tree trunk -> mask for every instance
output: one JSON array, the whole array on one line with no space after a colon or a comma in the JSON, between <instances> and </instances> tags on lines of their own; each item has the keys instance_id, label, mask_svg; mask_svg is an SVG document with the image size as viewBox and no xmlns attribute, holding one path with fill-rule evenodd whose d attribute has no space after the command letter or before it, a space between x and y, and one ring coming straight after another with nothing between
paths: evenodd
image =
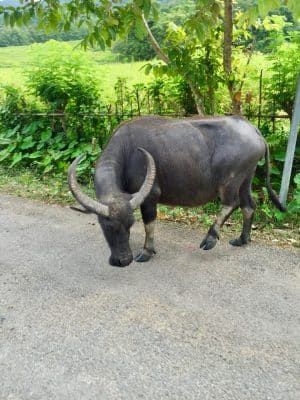
<instances>
[{"instance_id":1,"label":"tree trunk","mask_svg":"<svg viewBox=\"0 0 300 400\"><path fill-rule=\"evenodd\" d=\"M193 94L197 110L197 111L200 116L204 116L205 114L202 98L202 95L199 89L189 78L185 77L186 80L190 87Z\"/></svg>"},{"instance_id":2,"label":"tree trunk","mask_svg":"<svg viewBox=\"0 0 300 400\"><path fill-rule=\"evenodd\" d=\"M232 0L224 0L224 36L223 59L223 63L224 71L226 76L227 84L231 100L231 106L233 114L241 114L241 90L235 88L234 82L232 74L232 51L233 29L233 11Z\"/></svg>"},{"instance_id":3,"label":"tree trunk","mask_svg":"<svg viewBox=\"0 0 300 400\"><path fill-rule=\"evenodd\" d=\"M167 55L163 52L161 48L153 35L151 30L145 17L142 13L141 17L149 39L150 43L158 58L167 64L170 64L171 62ZM198 114L203 117L205 114L202 98L202 95L198 87L191 79L186 76L183 76L186 80L190 87L193 94Z\"/></svg>"},{"instance_id":4,"label":"tree trunk","mask_svg":"<svg viewBox=\"0 0 300 400\"><path fill-rule=\"evenodd\" d=\"M232 65L231 61L232 57L232 35L233 27L232 4L232 0L224 0L224 39L223 58L223 62L224 70L228 78L232 71Z\"/></svg>"}]
</instances>

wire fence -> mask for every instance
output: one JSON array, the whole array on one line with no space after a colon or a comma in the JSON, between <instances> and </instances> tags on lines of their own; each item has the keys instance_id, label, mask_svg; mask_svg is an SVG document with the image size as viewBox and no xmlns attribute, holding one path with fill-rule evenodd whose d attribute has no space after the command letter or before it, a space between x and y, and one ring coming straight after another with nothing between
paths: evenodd
<instances>
[{"instance_id":1,"label":"wire fence","mask_svg":"<svg viewBox=\"0 0 300 400\"><path fill-rule=\"evenodd\" d=\"M71 117L93 118L100 119L116 119L120 123L127 119L150 116L151 115L156 115L164 117L183 118L196 115L189 115L182 113L177 113L173 111L167 111L159 113L132 112L128 112L104 112L86 113L82 112L76 114L65 112L66 113L56 112L33 112L12 114L15 116L23 116L28 118L41 117L55 119L62 121L62 120L67 121ZM275 133L277 128L282 130L282 123L278 126L277 122L281 121L286 121L285 125L288 127L290 124L290 117L286 114L277 114L255 113L247 112L240 115L249 120L259 128L265 123L270 124L270 132ZM226 113L228 116L233 114Z\"/></svg>"},{"instance_id":2,"label":"wire fence","mask_svg":"<svg viewBox=\"0 0 300 400\"><path fill-rule=\"evenodd\" d=\"M158 80L151 85L137 84L128 89L126 79L119 78L115 86L115 101L110 103L100 102L96 104L97 111L89 110L74 113L63 110L58 110L50 112L25 112L14 114L25 118L29 123L31 119L38 118L53 119L50 123L53 127L57 124L64 131L74 126L74 122L77 117L76 127L84 131L86 122L90 125L89 129L95 126L95 135L97 136L96 127L108 125L107 134L114 129L117 124L127 119L144 116L155 115L178 118L191 116L195 114L196 112L192 94L189 88L185 86L183 88L178 84L171 86L169 84L165 86L163 80ZM258 84L246 89L241 99L242 115L248 119L259 128L270 133L274 133L278 130L283 130L288 131L290 126L290 116L282 111L268 95L263 80L263 70L261 70L258 80ZM230 109L226 101L231 99L227 99L218 111L223 113L225 108Z\"/></svg>"}]
</instances>

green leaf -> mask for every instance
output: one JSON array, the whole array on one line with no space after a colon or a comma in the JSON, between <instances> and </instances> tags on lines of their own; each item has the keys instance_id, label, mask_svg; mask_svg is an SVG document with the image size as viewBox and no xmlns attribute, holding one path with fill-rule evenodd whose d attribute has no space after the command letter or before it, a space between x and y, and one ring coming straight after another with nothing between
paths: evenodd
<instances>
[{"instance_id":1,"label":"green leaf","mask_svg":"<svg viewBox=\"0 0 300 400\"><path fill-rule=\"evenodd\" d=\"M25 11L23 14L23 23L24 25L28 25L31 19L31 13L29 11Z\"/></svg>"},{"instance_id":2,"label":"green leaf","mask_svg":"<svg viewBox=\"0 0 300 400\"><path fill-rule=\"evenodd\" d=\"M69 167L69 163L62 161L60 161L56 164L58 164L58 168L63 171L67 171Z\"/></svg>"},{"instance_id":3,"label":"green leaf","mask_svg":"<svg viewBox=\"0 0 300 400\"><path fill-rule=\"evenodd\" d=\"M17 146L16 142L13 142L15 143L11 143L7 148L7 152L8 151L11 153L15 150Z\"/></svg>"},{"instance_id":4,"label":"green leaf","mask_svg":"<svg viewBox=\"0 0 300 400\"><path fill-rule=\"evenodd\" d=\"M255 23L259 15L259 12L258 7L259 6L255 5L251 7L250 7L245 14L246 15L247 15L250 26L251 25Z\"/></svg>"},{"instance_id":5,"label":"green leaf","mask_svg":"<svg viewBox=\"0 0 300 400\"><path fill-rule=\"evenodd\" d=\"M285 161L285 150L283 149L284 150L275 151L277 152L273 153L273 156L275 160L283 162Z\"/></svg>"},{"instance_id":6,"label":"green leaf","mask_svg":"<svg viewBox=\"0 0 300 400\"><path fill-rule=\"evenodd\" d=\"M8 138L4 137L0 137L0 145L6 145L11 143L11 140Z\"/></svg>"},{"instance_id":7,"label":"green leaf","mask_svg":"<svg viewBox=\"0 0 300 400\"><path fill-rule=\"evenodd\" d=\"M49 164L51 165L46 166L45 170L44 168L44 173L48 173L49 172L53 169L53 165Z\"/></svg>"},{"instance_id":8,"label":"green leaf","mask_svg":"<svg viewBox=\"0 0 300 400\"><path fill-rule=\"evenodd\" d=\"M15 23L15 17L13 13L12 14L11 12L9 21L10 27L14 27Z\"/></svg>"},{"instance_id":9,"label":"green leaf","mask_svg":"<svg viewBox=\"0 0 300 400\"><path fill-rule=\"evenodd\" d=\"M152 14L154 21L157 21L159 17L159 8L158 4L154 3L152 5L151 11L152 9Z\"/></svg>"},{"instance_id":10,"label":"green leaf","mask_svg":"<svg viewBox=\"0 0 300 400\"><path fill-rule=\"evenodd\" d=\"M47 131L42 132L40 140L43 142L44 142L48 141L51 137L52 136L52 132L51 130L47 130Z\"/></svg>"},{"instance_id":11,"label":"green leaf","mask_svg":"<svg viewBox=\"0 0 300 400\"><path fill-rule=\"evenodd\" d=\"M6 159L6 158L10 156L11 153L6 149L0 152L0 162L1 162Z\"/></svg>"},{"instance_id":12,"label":"green leaf","mask_svg":"<svg viewBox=\"0 0 300 400\"><path fill-rule=\"evenodd\" d=\"M24 150L27 149L31 148L37 143L33 140L32 136L27 136L29 137L26 137L21 145L20 144L20 149Z\"/></svg>"},{"instance_id":13,"label":"green leaf","mask_svg":"<svg viewBox=\"0 0 300 400\"><path fill-rule=\"evenodd\" d=\"M280 0L258 0L258 7L259 13L262 17L263 16L267 15L269 11L271 11L280 7Z\"/></svg>"},{"instance_id":14,"label":"green leaf","mask_svg":"<svg viewBox=\"0 0 300 400\"><path fill-rule=\"evenodd\" d=\"M49 152L54 160L56 161L60 158L62 157L62 152L53 150L49 150Z\"/></svg>"},{"instance_id":15,"label":"green leaf","mask_svg":"<svg viewBox=\"0 0 300 400\"><path fill-rule=\"evenodd\" d=\"M149 63L147 64L143 67L144 69L145 74L148 75L149 75L152 70L153 69L152 64Z\"/></svg>"},{"instance_id":16,"label":"green leaf","mask_svg":"<svg viewBox=\"0 0 300 400\"><path fill-rule=\"evenodd\" d=\"M28 154L28 158L32 159L36 159L42 156L42 153L40 152L33 152L35 153L31 153L29 156Z\"/></svg>"},{"instance_id":17,"label":"green leaf","mask_svg":"<svg viewBox=\"0 0 300 400\"><path fill-rule=\"evenodd\" d=\"M288 0L287 3L288 8L290 9L295 19L300 19L300 4L299 0Z\"/></svg>"},{"instance_id":18,"label":"green leaf","mask_svg":"<svg viewBox=\"0 0 300 400\"><path fill-rule=\"evenodd\" d=\"M135 33L137 38L139 39L143 39L145 37L145 33L146 34L144 25L141 19L139 18L136 19L135 29Z\"/></svg>"},{"instance_id":19,"label":"green leaf","mask_svg":"<svg viewBox=\"0 0 300 400\"><path fill-rule=\"evenodd\" d=\"M9 25L10 21L10 14L8 12L4 12L4 23L6 26Z\"/></svg>"},{"instance_id":20,"label":"green leaf","mask_svg":"<svg viewBox=\"0 0 300 400\"><path fill-rule=\"evenodd\" d=\"M273 166L272 168L271 166L271 174L278 175L282 174L281 173L279 169L277 167Z\"/></svg>"},{"instance_id":21,"label":"green leaf","mask_svg":"<svg viewBox=\"0 0 300 400\"><path fill-rule=\"evenodd\" d=\"M37 130L39 128L43 126L43 124L42 122L38 120L34 120L34 121L30 123L27 126L26 124L22 130L22 133L27 134L34 134Z\"/></svg>"},{"instance_id":22,"label":"green leaf","mask_svg":"<svg viewBox=\"0 0 300 400\"><path fill-rule=\"evenodd\" d=\"M43 165L46 166L50 165L52 161L52 157L50 155L46 155L43 160Z\"/></svg>"},{"instance_id":23,"label":"green leaf","mask_svg":"<svg viewBox=\"0 0 300 400\"><path fill-rule=\"evenodd\" d=\"M296 174L294 178L294 183L295 181L296 185L300 187L300 173Z\"/></svg>"},{"instance_id":24,"label":"green leaf","mask_svg":"<svg viewBox=\"0 0 300 400\"><path fill-rule=\"evenodd\" d=\"M11 168L22 160L22 154L20 151L19 153L15 153L13 157L12 162L9 167Z\"/></svg>"},{"instance_id":25,"label":"green leaf","mask_svg":"<svg viewBox=\"0 0 300 400\"><path fill-rule=\"evenodd\" d=\"M15 126L13 129L8 130L6 133L6 137L11 137L15 135L19 129L20 127L20 125Z\"/></svg>"},{"instance_id":26,"label":"green leaf","mask_svg":"<svg viewBox=\"0 0 300 400\"><path fill-rule=\"evenodd\" d=\"M19 28L20 27L23 25L23 16L21 12L17 10L15 12L15 18L16 24Z\"/></svg>"},{"instance_id":27,"label":"green leaf","mask_svg":"<svg viewBox=\"0 0 300 400\"><path fill-rule=\"evenodd\" d=\"M111 16L106 19L108 20L106 20L108 25L110 26L114 26L119 25L119 21L115 18L114 18Z\"/></svg>"},{"instance_id":28,"label":"green leaf","mask_svg":"<svg viewBox=\"0 0 300 400\"><path fill-rule=\"evenodd\" d=\"M144 14L146 18L148 17L151 9L151 0L144 0L143 4L143 8Z\"/></svg>"}]
</instances>

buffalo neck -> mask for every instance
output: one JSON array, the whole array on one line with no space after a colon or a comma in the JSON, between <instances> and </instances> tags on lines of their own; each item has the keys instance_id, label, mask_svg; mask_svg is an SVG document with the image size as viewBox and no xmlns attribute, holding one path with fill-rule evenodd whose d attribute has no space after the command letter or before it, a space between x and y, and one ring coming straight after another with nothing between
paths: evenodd
<instances>
[{"instance_id":1,"label":"buffalo neck","mask_svg":"<svg viewBox=\"0 0 300 400\"><path fill-rule=\"evenodd\" d=\"M114 146L108 146L103 152L100 158L97 163L95 174L95 184L96 194L97 198L101 198L110 197L109 195L123 192L123 174L124 174L122 149L118 147Z\"/></svg>"}]
</instances>

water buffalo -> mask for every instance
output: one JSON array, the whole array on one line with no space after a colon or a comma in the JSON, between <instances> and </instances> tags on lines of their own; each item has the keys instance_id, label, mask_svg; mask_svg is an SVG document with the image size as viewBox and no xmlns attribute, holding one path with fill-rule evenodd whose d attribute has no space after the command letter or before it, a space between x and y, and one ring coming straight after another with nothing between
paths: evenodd
<instances>
[{"instance_id":1,"label":"water buffalo","mask_svg":"<svg viewBox=\"0 0 300 400\"><path fill-rule=\"evenodd\" d=\"M233 245L240 246L250 242L250 234L253 217L256 206L251 194L251 183L259 160L265 156L266 184L269 196L278 209L285 210L270 187L269 152L268 146L258 130L245 119L235 116L204 118L169 119L153 116L140 118L121 124L116 130L97 163L95 173L95 187L97 200L93 200L81 191L76 179L76 167L82 157L76 158L69 168L68 179L70 189L77 201L88 211L96 214L111 251L111 255L109 261L111 265L124 267L134 261L129 243L130 229L134 222L134 209L140 206L145 229L145 240L143 249L134 259L139 262L148 261L155 252L154 245L154 226L157 213L157 204L188 206L199 206L219 197L223 207L199 246L203 249L208 250L214 247L219 237L219 230L234 210L240 206L243 216L243 225L240 237L229 242Z\"/></svg>"}]
</instances>

